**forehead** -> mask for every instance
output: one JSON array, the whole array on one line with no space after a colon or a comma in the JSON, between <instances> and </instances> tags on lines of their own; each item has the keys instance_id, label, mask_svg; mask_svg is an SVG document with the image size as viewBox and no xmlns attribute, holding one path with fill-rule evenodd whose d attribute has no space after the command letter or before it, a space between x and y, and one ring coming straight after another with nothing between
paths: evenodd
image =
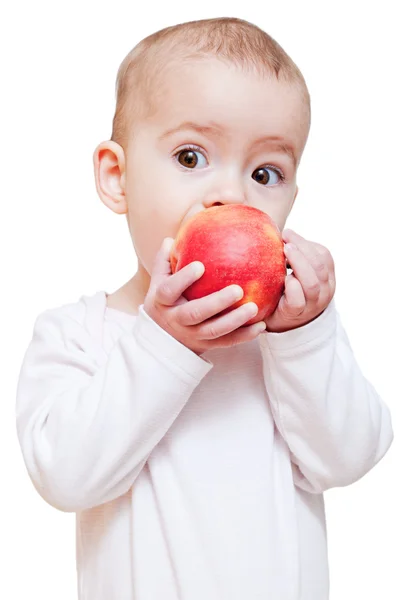
<instances>
[{"instance_id":1,"label":"forehead","mask_svg":"<svg viewBox=\"0 0 400 600\"><path fill-rule=\"evenodd\" d=\"M215 59L193 60L188 63L175 63L167 67L158 79L152 100L155 109L148 122L162 134L184 122L212 122L218 124L220 131L220 137L233 138L238 136L248 138L258 138L263 135L283 138L295 146L299 153L303 149L308 133L308 108L298 84L277 79L274 75L267 74L263 77L257 73L251 73L233 65Z\"/></svg>"}]
</instances>

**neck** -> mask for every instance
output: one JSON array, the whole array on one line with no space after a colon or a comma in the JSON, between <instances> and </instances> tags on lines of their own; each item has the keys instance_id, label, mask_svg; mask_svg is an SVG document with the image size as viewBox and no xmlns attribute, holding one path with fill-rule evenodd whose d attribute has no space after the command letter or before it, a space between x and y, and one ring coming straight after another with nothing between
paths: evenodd
<instances>
[{"instance_id":1,"label":"neck","mask_svg":"<svg viewBox=\"0 0 400 600\"><path fill-rule=\"evenodd\" d=\"M150 276L141 264L139 263L138 270L131 280L126 283L114 293L107 296L107 306L127 313L137 315L139 306L143 303L149 288L150 282Z\"/></svg>"},{"instance_id":2,"label":"neck","mask_svg":"<svg viewBox=\"0 0 400 600\"><path fill-rule=\"evenodd\" d=\"M127 283L131 283L132 287L132 291L139 302L139 305L143 303L148 291L150 284L150 276L141 263L139 263L138 270L134 277Z\"/></svg>"}]
</instances>

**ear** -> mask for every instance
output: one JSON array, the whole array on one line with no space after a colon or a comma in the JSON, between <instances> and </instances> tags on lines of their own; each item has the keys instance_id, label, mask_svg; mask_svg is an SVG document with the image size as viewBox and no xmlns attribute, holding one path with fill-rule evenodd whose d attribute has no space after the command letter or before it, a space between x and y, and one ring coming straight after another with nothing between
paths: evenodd
<instances>
[{"instance_id":1,"label":"ear","mask_svg":"<svg viewBox=\"0 0 400 600\"><path fill-rule=\"evenodd\" d=\"M123 148L115 142L110 140L100 143L95 150L93 156L94 169L96 188L101 201L114 212L118 214L127 214L128 208L125 193L125 156Z\"/></svg>"}]
</instances>

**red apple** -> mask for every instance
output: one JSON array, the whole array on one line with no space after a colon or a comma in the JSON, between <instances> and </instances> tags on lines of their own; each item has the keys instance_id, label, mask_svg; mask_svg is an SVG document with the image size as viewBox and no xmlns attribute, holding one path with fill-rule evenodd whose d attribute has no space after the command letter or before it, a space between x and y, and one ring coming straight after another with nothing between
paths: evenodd
<instances>
[{"instance_id":1,"label":"red apple","mask_svg":"<svg viewBox=\"0 0 400 600\"><path fill-rule=\"evenodd\" d=\"M260 310L257 315L246 323L248 325L264 319L274 311L283 292L286 273L286 261L283 249L283 243L279 229L269 215L253 207L235 204L228 204L209 208L197 213L185 222L179 230L170 254L171 269L174 273L193 261L201 261L206 268L203 276L186 289L183 295L188 300L201 298L232 284L240 285L245 293L243 298L219 314L224 314L247 302L254 301Z\"/></svg>"}]
</instances>

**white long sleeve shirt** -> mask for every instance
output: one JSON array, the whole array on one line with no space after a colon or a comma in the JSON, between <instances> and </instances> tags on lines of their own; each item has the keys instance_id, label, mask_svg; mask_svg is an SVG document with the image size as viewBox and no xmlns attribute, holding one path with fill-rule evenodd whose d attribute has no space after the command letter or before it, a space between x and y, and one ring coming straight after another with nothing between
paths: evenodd
<instances>
[{"instance_id":1,"label":"white long sleeve shirt","mask_svg":"<svg viewBox=\"0 0 400 600\"><path fill-rule=\"evenodd\" d=\"M329 584L323 493L328 487L349 485L367 473L387 452L393 437L389 411L357 365L333 301L319 318L303 327L280 334L264 333L256 340L227 349L211 350L199 357L160 328L140 307L137 317L108 307L104 290L90 296L82 296L78 302L47 310L39 315L21 369L17 393L17 431L27 471L40 495L57 510L77 512L77 565L79 600L327 600Z\"/></svg>"}]
</instances>

